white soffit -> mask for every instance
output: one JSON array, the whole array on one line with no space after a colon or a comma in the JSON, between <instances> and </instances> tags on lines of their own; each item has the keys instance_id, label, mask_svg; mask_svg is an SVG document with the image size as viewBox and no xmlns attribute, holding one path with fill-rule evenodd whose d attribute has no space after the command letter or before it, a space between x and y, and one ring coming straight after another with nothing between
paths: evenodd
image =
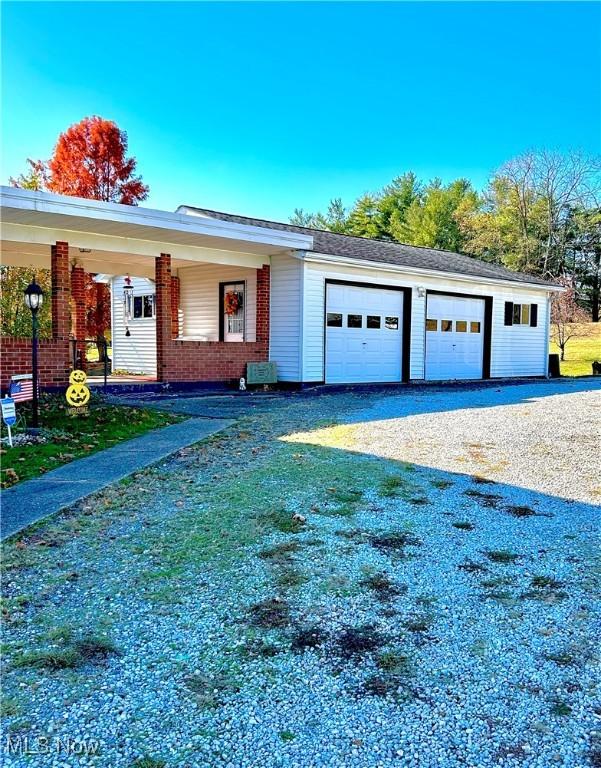
<instances>
[{"instance_id":1,"label":"white soffit","mask_svg":"<svg viewBox=\"0 0 601 768\"><path fill-rule=\"evenodd\" d=\"M54 194L3 186L0 190L1 216L3 224L29 226L57 231L86 233L192 247L209 247L268 255L284 251L313 248L313 237L304 234L228 222L217 219L202 218L183 214Z\"/></svg>"}]
</instances>

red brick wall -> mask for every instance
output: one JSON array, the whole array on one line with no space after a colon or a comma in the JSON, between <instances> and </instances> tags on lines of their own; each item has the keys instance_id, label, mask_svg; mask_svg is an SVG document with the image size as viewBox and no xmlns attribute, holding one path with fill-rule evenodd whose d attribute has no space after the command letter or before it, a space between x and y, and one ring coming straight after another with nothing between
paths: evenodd
<instances>
[{"instance_id":1,"label":"red brick wall","mask_svg":"<svg viewBox=\"0 0 601 768\"><path fill-rule=\"evenodd\" d=\"M172 312L175 301L173 290L169 255L162 253L155 263L157 343L157 377L160 382L212 382L233 380L246 375L246 362L267 361L269 354L269 265L257 270L257 342L210 342L178 340L172 337L177 333Z\"/></svg>"},{"instance_id":2,"label":"red brick wall","mask_svg":"<svg viewBox=\"0 0 601 768\"><path fill-rule=\"evenodd\" d=\"M52 333L53 339L65 339L69 337L71 327L70 294L69 248L68 243L59 241L51 247L52 318Z\"/></svg>"},{"instance_id":3,"label":"red brick wall","mask_svg":"<svg viewBox=\"0 0 601 768\"><path fill-rule=\"evenodd\" d=\"M38 341L38 367L40 386L47 387L66 386L68 382L70 363L69 344L68 340L43 339ZM10 377L17 374L32 373L31 352L31 340L24 338L15 338L3 337L1 341L0 366L0 385L4 393L8 387Z\"/></svg>"},{"instance_id":4,"label":"red brick wall","mask_svg":"<svg viewBox=\"0 0 601 768\"><path fill-rule=\"evenodd\" d=\"M69 335L71 327L71 285L69 263L69 247L67 242L58 242L51 247L52 313L52 339L38 340L38 367L40 387L67 386L71 363ZM22 338L1 337L0 342L0 386L4 392L7 389L10 377L17 374L32 373L31 352L31 338Z\"/></svg>"},{"instance_id":5,"label":"red brick wall","mask_svg":"<svg viewBox=\"0 0 601 768\"><path fill-rule=\"evenodd\" d=\"M180 295L180 282L179 277L171 276L171 334L174 339L179 335L179 317Z\"/></svg>"},{"instance_id":6,"label":"red brick wall","mask_svg":"<svg viewBox=\"0 0 601 768\"><path fill-rule=\"evenodd\" d=\"M71 273L71 293L74 305L73 330L73 334L77 340L78 358L78 366L85 371L86 368L86 347L85 343L86 333L86 307L85 284L85 272L82 266L73 266Z\"/></svg>"},{"instance_id":7,"label":"red brick wall","mask_svg":"<svg viewBox=\"0 0 601 768\"><path fill-rule=\"evenodd\" d=\"M161 254L155 261L156 318L157 371L157 380L162 381L168 381L168 354L172 337L171 294L171 258L169 254Z\"/></svg>"},{"instance_id":8,"label":"red brick wall","mask_svg":"<svg viewBox=\"0 0 601 768\"><path fill-rule=\"evenodd\" d=\"M256 323L256 337L257 341L268 345L269 341L269 327L270 317L269 313L270 301L270 267L265 265L261 269L257 269L257 300Z\"/></svg>"},{"instance_id":9,"label":"red brick wall","mask_svg":"<svg viewBox=\"0 0 601 768\"><path fill-rule=\"evenodd\" d=\"M246 375L246 362L265 361L269 358L267 344L256 342L213 342L169 340L169 348L165 357L165 377L161 380L174 382L205 381L213 382L233 380Z\"/></svg>"}]
</instances>

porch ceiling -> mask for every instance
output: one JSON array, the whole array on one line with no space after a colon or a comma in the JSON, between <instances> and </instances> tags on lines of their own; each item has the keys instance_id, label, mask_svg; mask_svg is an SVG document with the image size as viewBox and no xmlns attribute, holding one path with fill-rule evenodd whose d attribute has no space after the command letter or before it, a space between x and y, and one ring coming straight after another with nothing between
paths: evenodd
<instances>
[{"instance_id":1,"label":"porch ceiling","mask_svg":"<svg viewBox=\"0 0 601 768\"><path fill-rule=\"evenodd\" d=\"M140 254L94 249L83 252L70 242L69 255L71 263L83 266L87 272L114 275L128 274L139 277L154 278L155 274L154 258ZM8 266L28 266L40 269L50 269L51 263L50 244L0 240L1 263ZM203 263L220 264L259 268L270 258L254 254L204 249L206 253L196 252L193 259L171 258L172 270L175 274L177 269ZM159 251L152 256L159 256Z\"/></svg>"}]
</instances>

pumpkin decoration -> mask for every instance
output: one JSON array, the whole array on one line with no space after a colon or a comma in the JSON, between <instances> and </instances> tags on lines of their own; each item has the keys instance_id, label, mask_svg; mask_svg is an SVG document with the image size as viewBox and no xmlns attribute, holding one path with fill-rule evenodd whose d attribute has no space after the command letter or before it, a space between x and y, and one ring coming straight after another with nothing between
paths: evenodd
<instances>
[{"instance_id":1,"label":"pumpkin decoration","mask_svg":"<svg viewBox=\"0 0 601 768\"><path fill-rule=\"evenodd\" d=\"M231 316L235 315L242 307L242 294L234 290L225 292L224 301L224 311L226 315Z\"/></svg>"},{"instance_id":2,"label":"pumpkin decoration","mask_svg":"<svg viewBox=\"0 0 601 768\"><path fill-rule=\"evenodd\" d=\"M85 372L81 370L75 369L70 374L69 379L70 385L66 392L67 403L75 408L80 408L86 405L90 399L90 390L86 385L87 377Z\"/></svg>"}]
</instances>

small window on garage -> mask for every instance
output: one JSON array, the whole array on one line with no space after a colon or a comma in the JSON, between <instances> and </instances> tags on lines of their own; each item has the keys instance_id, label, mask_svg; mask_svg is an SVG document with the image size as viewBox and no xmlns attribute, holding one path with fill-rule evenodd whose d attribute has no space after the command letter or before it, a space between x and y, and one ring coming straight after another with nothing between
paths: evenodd
<instances>
[{"instance_id":1,"label":"small window on garage","mask_svg":"<svg viewBox=\"0 0 601 768\"><path fill-rule=\"evenodd\" d=\"M398 330L399 326L399 318L394 316L386 316L385 321L385 328L391 330Z\"/></svg>"},{"instance_id":2,"label":"small window on garage","mask_svg":"<svg viewBox=\"0 0 601 768\"><path fill-rule=\"evenodd\" d=\"M437 319L427 319L426 322L426 331L435 332L438 330L438 323Z\"/></svg>"},{"instance_id":3,"label":"small window on garage","mask_svg":"<svg viewBox=\"0 0 601 768\"><path fill-rule=\"evenodd\" d=\"M379 316L368 315L367 320L366 327L369 329L381 329L381 317Z\"/></svg>"},{"instance_id":4,"label":"small window on garage","mask_svg":"<svg viewBox=\"0 0 601 768\"><path fill-rule=\"evenodd\" d=\"M470 324L470 332L473 333L480 333L480 327L481 325L479 321L471 321Z\"/></svg>"},{"instance_id":5,"label":"small window on garage","mask_svg":"<svg viewBox=\"0 0 601 768\"><path fill-rule=\"evenodd\" d=\"M456 332L465 333L467 332L467 321L456 320L455 328Z\"/></svg>"},{"instance_id":6,"label":"small window on garage","mask_svg":"<svg viewBox=\"0 0 601 768\"><path fill-rule=\"evenodd\" d=\"M342 321L343 315L340 313L327 313L327 327L342 327Z\"/></svg>"},{"instance_id":7,"label":"small window on garage","mask_svg":"<svg viewBox=\"0 0 601 768\"><path fill-rule=\"evenodd\" d=\"M448 332L452 331L452 328L453 324L452 320L441 320L441 331L444 332Z\"/></svg>"},{"instance_id":8,"label":"small window on garage","mask_svg":"<svg viewBox=\"0 0 601 768\"><path fill-rule=\"evenodd\" d=\"M530 325L530 304L513 304L513 325Z\"/></svg>"},{"instance_id":9,"label":"small window on garage","mask_svg":"<svg viewBox=\"0 0 601 768\"><path fill-rule=\"evenodd\" d=\"M362 328L362 319L363 321L362 315L358 314L349 314L347 317L347 328Z\"/></svg>"}]
</instances>

